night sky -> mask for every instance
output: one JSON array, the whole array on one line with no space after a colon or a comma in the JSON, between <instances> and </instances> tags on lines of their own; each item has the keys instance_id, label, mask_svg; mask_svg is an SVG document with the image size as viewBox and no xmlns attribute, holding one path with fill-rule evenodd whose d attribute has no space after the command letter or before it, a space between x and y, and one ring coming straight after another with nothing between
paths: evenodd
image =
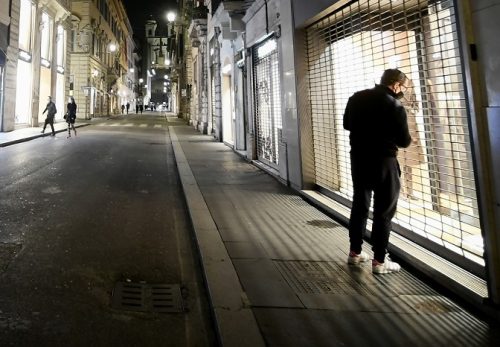
<instances>
[{"instance_id":1,"label":"night sky","mask_svg":"<svg viewBox=\"0 0 500 347\"><path fill-rule=\"evenodd\" d=\"M135 38L141 40L144 36L144 29L145 21L152 16L158 23L159 29L161 31L165 30L166 24L166 13L170 10L175 10L177 7L177 0L123 0L126 9L133 29Z\"/></svg>"}]
</instances>

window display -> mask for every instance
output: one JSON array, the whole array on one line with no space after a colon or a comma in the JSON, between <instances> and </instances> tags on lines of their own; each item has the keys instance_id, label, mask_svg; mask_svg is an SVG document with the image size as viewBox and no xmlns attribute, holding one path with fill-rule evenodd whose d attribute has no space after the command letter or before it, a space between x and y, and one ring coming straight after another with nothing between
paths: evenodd
<instances>
[{"instance_id":1,"label":"window display","mask_svg":"<svg viewBox=\"0 0 500 347\"><path fill-rule=\"evenodd\" d=\"M352 193L349 152L349 133L342 128L343 113L348 99L355 91L372 87L386 68L398 68L410 78L410 85L402 102L406 109L413 142L408 149L400 150L398 157L402 174L401 180L402 188L397 215L394 222L414 235L430 240L479 264L483 264L483 249L471 151L466 100L453 1L440 1L426 2L410 0L395 2L388 1L360 0L349 5L307 28L307 48L315 162L316 183L342 198L351 199Z\"/></svg>"}]
</instances>

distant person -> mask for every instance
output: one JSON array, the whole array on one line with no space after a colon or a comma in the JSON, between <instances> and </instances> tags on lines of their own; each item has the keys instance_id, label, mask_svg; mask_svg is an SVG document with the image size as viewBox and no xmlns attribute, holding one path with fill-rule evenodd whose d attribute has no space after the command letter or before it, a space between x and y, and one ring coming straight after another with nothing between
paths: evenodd
<instances>
[{"instance_id":1,"label":"distant person","mask_svg":"<svg viewBox=\"0 0 500 347\"><path fill-rule=\"evenodd\" d=\"M140 103L139 108L141 115L143 113L143 109L144 107L142 103Z\"/></svg>"},{"instance_id":2,"label":"distant person","mask_svg":"<svg viewBox=\"0 0 500 347\"><path fill-rule=\"evenodd\" d=\"M140 104L136 103L136 114L140 113L139 112L139 105Z\"/></svg>"},{"instance_id":3,"label":"distant person","mask_svg":"<svg viewBox=\"0 0 500 347\"><path fill-rule=\"evenodd\" d=\"M48 96L48 102L42 114L46 114L44 113L47 112L47 116L42 130L41 133L44 133L46 128L47 124L49 124L52 130L52 136L55 136L54 123L54 118L57 111L56 107L53 101L51 96Z\"/></svg>"},{"instance_id":4,"label":"distant person","mask_svg":"<svg viewBox=\"0 0 500 347\"><path fill-rule=\"evenodd\" d=\"M371 238L374 255L372 262L372 274L382 274L401 271L400 265L386 257L387 249L391 227L391 221L395 214L401 185L400 180L401 171L396 157L399 147L407 148L412 140L409 133L406 110L398 99L403 97L408 81L404 73L396 69L389 69L384 71L380 83L373 88L357 92L349 98L345 111L343 123L345 129L350 131L351 159L351 170L354 193L349 225L350 251L347 262L353 265L369 260L369 255L362 251L363 235L365 231L372 194L374 194L373 219Z\"/></svg>"},{"instance_id":5,"label":"distant person","mask_svg":"<svg viewBox=\"0 0 500 347\"><path fill-rule=\"evenodd\" d=\"M126 113L125 112L125 106L126 105L122 104L121 107L122 114Z\"/></svg>"},{"instance_id":6,"label":"distant person","mask_svg":"<svg viewBox=\"0 0 500 347\"><path fill-rule=\"evenodd\" d=\"M67 138L71 138L71 127L73 130L76 137L77 133L75 126L77 106L75 102L74 97L71 96L68 101L67 108L67 112L65 116L66 121L68 125L68 134Z\"/></svg>"},{"instance_id":7,"label":"distant person","mask_svg":"<svg viewBox=\"0 0 500 347\"><path fill-rule=\"evenodd\" d=\"M129 113L130 105L129 101L128 103L127 101L126 107L127 115Z\"/></svg>"}]
</instances>

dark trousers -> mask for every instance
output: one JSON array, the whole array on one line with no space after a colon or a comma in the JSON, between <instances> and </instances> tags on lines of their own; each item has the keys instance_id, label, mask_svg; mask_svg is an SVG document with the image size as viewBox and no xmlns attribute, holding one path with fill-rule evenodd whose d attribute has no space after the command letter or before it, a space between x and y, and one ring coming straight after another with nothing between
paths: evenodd
<instances>
[{"instance_id":1,"label":"dark trousers","mask_svg":"<svg viewBox=\"0 0 500 347\"><path fill-rule=\"evenodd\" d=\"M362 247L363 237L366 227L372 193L374 198L373 213L372 238L372 242L375 259L380 262L384 262L388 244L391 227L391 221L396 212L398 199L400 190L400 177L401 173L397 159L393 157L377 158L368 158L365 156L357 156L351 153L351 169L354 193L349 226L350 250L360 254Z\"/></svg>"},{"instance_id":2,"label":"dark trousers","mask_svg":"<svg viewBox=\"0 0 500 347\"><path fill-rule=\"evenodd\" d=\"M52 134L55 135L55 132L53 124L54 122L54 118L46 118L45 121L43 129L43 133L45 130L48 123L51 126Z\"/></svg>"}]
</instances>

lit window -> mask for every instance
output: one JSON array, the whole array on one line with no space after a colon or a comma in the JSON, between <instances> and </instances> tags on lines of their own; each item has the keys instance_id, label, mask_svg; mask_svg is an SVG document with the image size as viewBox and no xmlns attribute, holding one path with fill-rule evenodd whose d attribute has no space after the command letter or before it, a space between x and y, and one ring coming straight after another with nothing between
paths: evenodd
<instances>
[{"instance_id":1,"label":"lit window","mask_svg":"<svg viewBox=\"0 0 500 347\"><path fill-rule=\"evenodd\" d=\"M20 7L19 33L19 48L27 52L31 52L31 48L32 48L31 44L33 23L33 18L34 6L30 0L21 0Z\"/></svg>"},{"instance_id":2,"label":"lit window","mask_svg":"<svg viewBox=\"0 0 500 347\"><path fill-rule=\"evenodd\" d=\"M58 71L64 71L65 63L65 58L66 36L66 32L60 24L57 28L57 61Z\"/></svg>"},{"instance_id":3,"label":"lit window","mask_svg":"<svg viewBox=\"0 0 500 347\"><path fill-rule=\"evenodd\" d=\"M51 47L51 39L50 41L51 33L51 20L47 13L43 13L42 15L41 28L41 58L50 61L51 57L50 55Z\"/></svg>"}]
</instances>

